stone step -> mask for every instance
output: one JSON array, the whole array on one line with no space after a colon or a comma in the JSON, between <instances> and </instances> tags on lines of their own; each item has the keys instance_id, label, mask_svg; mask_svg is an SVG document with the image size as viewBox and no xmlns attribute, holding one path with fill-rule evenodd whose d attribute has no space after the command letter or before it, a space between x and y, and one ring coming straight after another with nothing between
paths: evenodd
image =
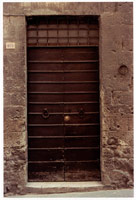
<instances>
[{"instance_id":1,"label":"stone step","mask_svg":"<svg viewBox=\"0 0 136 200\"><path fill-rule=\"evenodd\" d=\"M27 183L25 190L25 193L30 194L28 193L39 194L59 193L74 192L87 192L101 190L106 189L104 185L99 181L94 182L94 181L90 182L31 182Z\"/></svg>"}]
</instances>

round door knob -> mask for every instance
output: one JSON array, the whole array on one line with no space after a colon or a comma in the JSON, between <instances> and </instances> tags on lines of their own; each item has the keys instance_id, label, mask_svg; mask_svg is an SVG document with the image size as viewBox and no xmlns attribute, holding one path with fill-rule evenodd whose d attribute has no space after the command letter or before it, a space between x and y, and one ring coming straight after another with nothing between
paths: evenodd
<instances>
[{"instance_id":1,"label":"round door knob","mask_svg":"<svg viewBox=\"0 0 136 200\"><path fill-rule=\"evenodd\" d=\"M64 121L67 122L70 120L70 116L66 115L68 116L64 116Z\"/></svg>"}]
</instances>

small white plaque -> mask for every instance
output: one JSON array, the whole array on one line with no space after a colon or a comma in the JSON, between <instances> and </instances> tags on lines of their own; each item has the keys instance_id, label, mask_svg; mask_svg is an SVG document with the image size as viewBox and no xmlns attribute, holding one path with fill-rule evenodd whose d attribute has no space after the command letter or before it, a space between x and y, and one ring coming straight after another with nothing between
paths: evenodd
<instances>
[{"instance_id":1,"label":"small white plaque","mask_svg":"<svg viewBox=\"0 0 136 200\"><path fill-rule=\"evenodd\" d=\"M7 42L6 45L6 49L15 49L15 43L13 42Z\"/></svg>"}]
</instances>

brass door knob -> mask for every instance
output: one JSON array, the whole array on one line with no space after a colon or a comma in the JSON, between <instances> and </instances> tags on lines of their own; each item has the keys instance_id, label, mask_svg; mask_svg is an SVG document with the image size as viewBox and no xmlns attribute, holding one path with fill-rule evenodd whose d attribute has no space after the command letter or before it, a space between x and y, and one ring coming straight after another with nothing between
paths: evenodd
<instances>
[{"instance_id":1,"label":"brass door knob","mask_svg":"<svg viewBox=\"0 0 136 200\"><path fill-rule=\"evenodd\" d=\"M64 115L64 121L67 122L70 120L70 116L66 115L65 117Z\"/></svg>"}]
</instances>

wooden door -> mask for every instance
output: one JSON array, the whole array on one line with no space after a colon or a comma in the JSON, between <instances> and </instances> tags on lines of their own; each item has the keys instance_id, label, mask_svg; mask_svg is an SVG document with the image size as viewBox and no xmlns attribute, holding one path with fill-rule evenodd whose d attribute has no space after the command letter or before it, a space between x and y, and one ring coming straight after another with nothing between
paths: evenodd
<instances>
[{"instance_id":1,"label":"wooden door","mask_svg":"<svg viewBox=\"0 0 136 200\"><path fill-rule=\"evenodd\" d=\"M98 45L65 45L42 45L37 42L36 45L28 43L28 181L89 181L100 180L100 134L99 111L99 60ZM30 24L30 26L34 26L34 24ZM34 30L36 27L30 29ZM65 22L65 17L63 23Z\"/></svg>"}]
</instances>

